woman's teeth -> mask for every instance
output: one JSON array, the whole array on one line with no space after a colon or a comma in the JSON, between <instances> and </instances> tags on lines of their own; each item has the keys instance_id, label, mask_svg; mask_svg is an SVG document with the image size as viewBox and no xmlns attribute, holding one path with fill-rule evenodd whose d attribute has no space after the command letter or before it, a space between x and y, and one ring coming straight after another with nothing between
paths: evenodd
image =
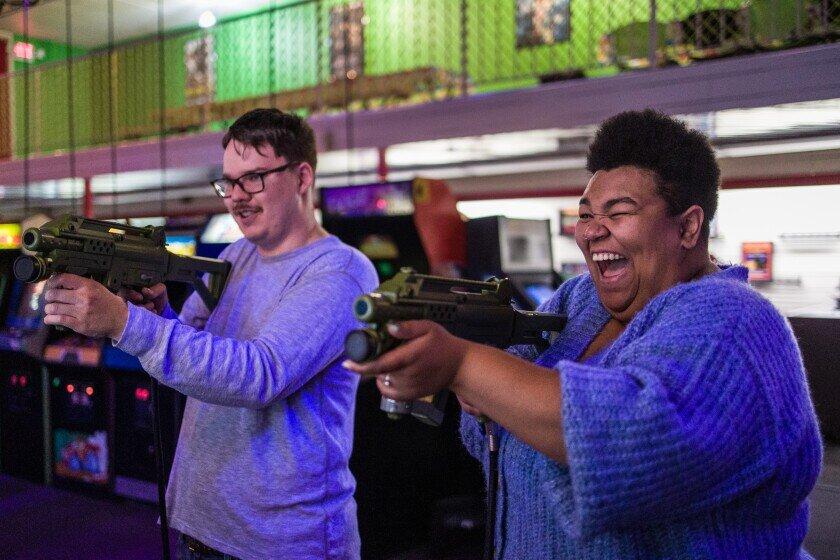
<instances>
[{"instance_id":1,"label":"woman's teeth","mask_svg":"<svg viewBox=\"0 0 840 560\"><path fill-rule=\"evenodd\" d=\"M605 261L618 260L624 258L624 257L618 254L612 253L592 253L592 260L596 262Z\"/></svg>"}]
</instances>

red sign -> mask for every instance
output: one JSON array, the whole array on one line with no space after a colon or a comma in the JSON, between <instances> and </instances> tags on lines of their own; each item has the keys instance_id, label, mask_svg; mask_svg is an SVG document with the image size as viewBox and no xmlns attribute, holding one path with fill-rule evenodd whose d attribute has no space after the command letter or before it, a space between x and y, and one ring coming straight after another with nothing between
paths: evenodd
<instances>
[{"instance_id":1,"label":"red sign","mask_svg":"<svg viewBox=\"0 0 840 560\"><path fill-rule=\"evenodd\" d=\"M742 264L749 269L749 281L767 282L772 281L772 268L773 246L773 242L746 242L742 244Z\"/></svg>"},{"instance_id":2,"label":"red sign","mask_svg":"<svg viewBox=\"0 0 840 560\"><path fill-rule=\"evenodd\" d=\"M34 58L34 44L19 41L14 44L13 53L18 59L33 60Z\"/></svg>"}]
</instances>

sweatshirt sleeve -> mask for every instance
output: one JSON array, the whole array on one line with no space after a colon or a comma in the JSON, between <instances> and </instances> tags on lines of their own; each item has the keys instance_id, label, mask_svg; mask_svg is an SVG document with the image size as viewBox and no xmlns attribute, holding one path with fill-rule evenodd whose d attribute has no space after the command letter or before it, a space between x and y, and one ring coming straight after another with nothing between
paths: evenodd
<instances>
[{"instance_id":1,"label":"sweatshirt sleeve","mask_svg":"<svg viewBox=\"0 0 840 560\"><path fill-rule=\"evenodd\" d=\"M804 385L804 375L795 342L783 318L767 302L745 289L713 294L691 289L676 301L663 302L647 324L627 326L637 328L626 345L610 350L603 368L564 360L557 364L561 379L563 426L568 454L568 467L552 463L543 472L542 488L552 497L560 525L572 536L586 536L609 530L637 527L669 520L716 507L744 495L771 477L784 452L779 444L778 429L797 429L793 426L779 426L785 409L801 422L807 422L809 403L806 391L798 391L790 403L774 397L782 386Z\"/></svg>"},{"instance_id":2,"label":"sweatshirt sleeve","mask_svg":"<svg viewBox=\"0 0 840 560\"><path fill-rule=\"evenodd\" d=\"M271 315L266 317L260 333L252 340L239 340L217 336L194 328L178 320L160 317L140 307L129 305L128 322L116 346L138 357L145 370L165 384L187 395L209 403L258 409L268 406L275 400L288 397L342 354L345 334L357 324L351 313L352 302L363 291L356 279L344 272L329 271L301 282L286 293Z\"/></svg>"}]
</instances>

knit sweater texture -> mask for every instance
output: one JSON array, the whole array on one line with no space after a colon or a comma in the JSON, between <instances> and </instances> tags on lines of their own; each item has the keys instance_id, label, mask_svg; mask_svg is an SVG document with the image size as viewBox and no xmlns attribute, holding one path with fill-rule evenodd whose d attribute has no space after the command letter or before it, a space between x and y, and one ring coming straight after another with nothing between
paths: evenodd
<instances>
[{"instance_id":1,"label":"knit sweater texture","mask_svg":"<svg viewBox=\"0 0 840 560\"><path fill-rule=\"evenodd\" d=\"M801 546L809 523L807 498L820 470L822 448L800 354L788 323L768 301L746 284L747 270L734 265L692 282L680 284L656 296L637 314L608 349L582 364L578 359L610 318L588 273L566 282L540 310L568 314L568 325L541 356L533 346L513 347L512 353L558 372L562 396L561 417L569 464L556 463L501 428L496 533L496 558L517 560L559 558L571 560L646 559L810 559ZM486 444L476 419L464 413L460 430L467 449L487 466Z\"/></svg>"}]
</instances>

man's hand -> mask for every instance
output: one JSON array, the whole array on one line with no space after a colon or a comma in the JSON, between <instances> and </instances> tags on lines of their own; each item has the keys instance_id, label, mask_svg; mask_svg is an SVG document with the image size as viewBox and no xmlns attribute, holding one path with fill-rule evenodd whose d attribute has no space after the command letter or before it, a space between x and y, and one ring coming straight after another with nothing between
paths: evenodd
<instances>
[{"instance_id":1,"label":"man's hand","mask_svg":"<svg viewBox=\"0 0 840 560\"><path fill-rule=\"evenodd\" d=\"M92 280L67 273L55 275L48 280L45 287L45 314L44 323L50 325L62 325L84 335L92 337L105 337L116 339L120 337L127 321L128 311L126 304L121 297L112 293L102 285Z\"/></svg>"},{"instance_id":2,"label":"man's hand","mask_svg":"<svg viewBox=\"0 0 840 560\"><path fill-rule=\"evenodd\" d=\"M147 288L142 288L141 292L126 288L120 291L119 294L124 300L145 308L159 315L161 315L168 304L168 297L165 284L161 283Z\"/></svg>"},{"instance_id":3,"label":"man's hand","mask_svg":"<svg viewBox=\"0 0 840 560\"><path fill-rule=\"evenodd\" d=\"M442 326L430 321L407 321L402 323L388 325L389 333L396 338L404 339L403 343L372 362L360 364L348 360L343 364L349 369L364 376L376 376L378 389L386 397L402 401L412 400L433 394L449 386L457 374L466 353L472 343L449 334Z\"/></svg>"}]
</instances>

